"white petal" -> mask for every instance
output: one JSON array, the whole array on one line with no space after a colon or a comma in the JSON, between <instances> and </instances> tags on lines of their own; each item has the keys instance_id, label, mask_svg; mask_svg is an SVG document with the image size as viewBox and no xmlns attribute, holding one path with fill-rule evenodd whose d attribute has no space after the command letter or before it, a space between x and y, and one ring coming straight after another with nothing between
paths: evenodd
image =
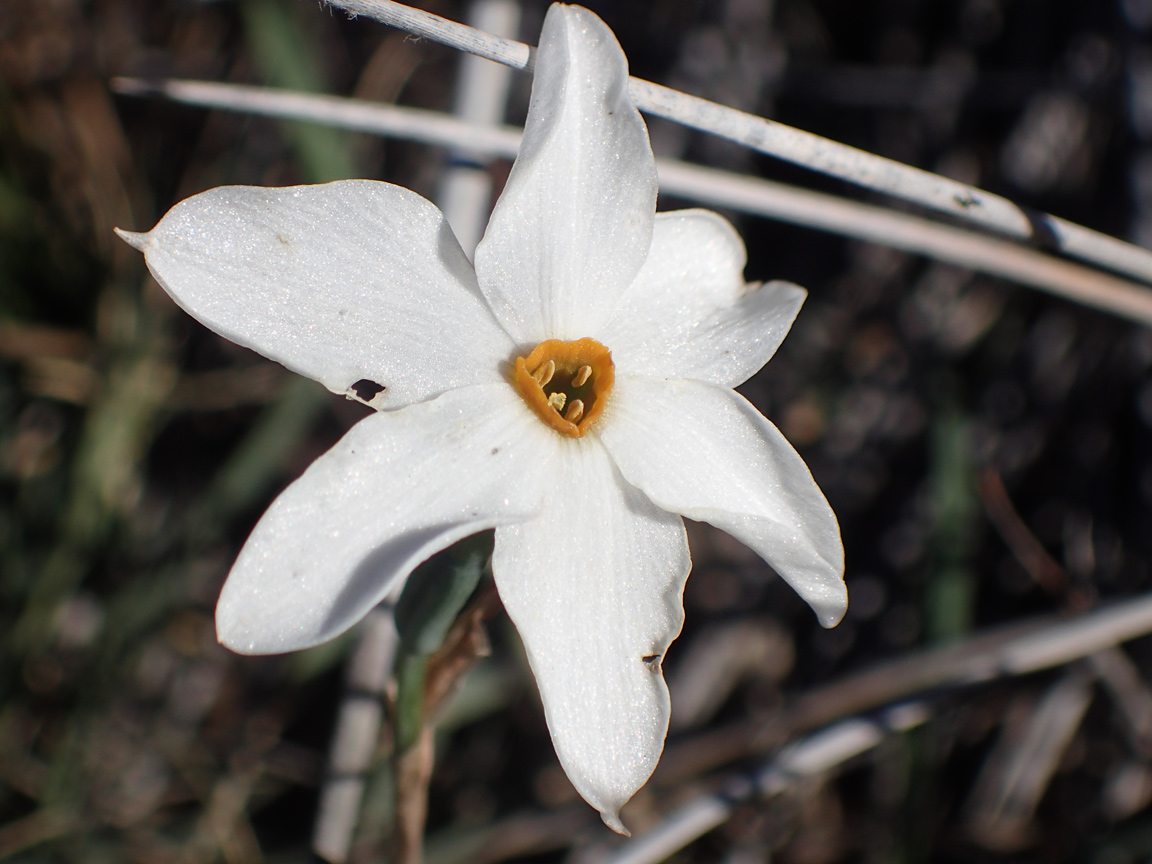
<instances>
[{"instance_id":1,"label":"white petal","mask_svg":"<svg viewBox=\"0 0 1152 864\"><path fill-rule=\"evenodd\" d=\"M254 529L230 573L217 606L218 637L223 644L241 653L278 653L310 646L334 637L355 623L386 595L391 586L436 551L479 531L537 514L558 436L543 426L508 385L481 385L448 392L437 399L392 412L381 412L364 419L277 498Z\"/></svg>"},{"instance_id":2,"label":"white petal","mask_svg":"<svg viewBox=\"0 0 1152 864\"><path fill-rule=\"evenodd\" d=\"M521 636L540 691L550 732L561 764L580 794L599 811L607 824L622 832L618 810L650 776L662 750L669 717L668 693L659 666L664 653L681 628L683 616L681 596L690 565L684 526L680 518L658 509L634 488L622 481L600 444L589 438L566 441L564 457L554 475L540 516L533 521L497 528L492 568L500 595Z\"/></svg>"},{"instance_id":3,"label":"white petal","mask_svg":"<svg viewBox=\"0 0 1152 864\"><path fill-rule=\"evenodd\" d=\"M531 101L520 151L475 257L480 286L507 331L524 345L547 338L572 339L595 335L644 262L650 243L658 183L646 128L627 95L627 62L614 36L602 21L586 9L553 3L547 14L536 59Z\"/></svg>"},{"instance_id":4,"label":"white petal","mask_svg":"<svg viewBox=\"0 0 1152 864\"><path fill-rule=\"evenodd\" d=\"M211 329L341 393L363 378L387 388L372 406L396 408L463 385L501 381L498 363L509 359L513 344L496 322L478 290L471 267L439 211L431 203L406 189L381 182L359 180L290 188L222 187L199 194L176 205L149 234L121 234L143 252L152 273L178 304Z\"/></svg>"},{"instance_id":5,"label":"white petal","mask_svg":"<svg viewBox=\"0 0 1152 864\"><path fill-rule=\"evenodd\" d=\"M610 348L619 373L669 378L693 378L732 388L746 380L768 361L786 335L807 294L803 289L786 282L774 282L758 287L745 284L743 276L746 257L744 243L728 221L710 211L692 210L657 214L650 252L645 264L600 336L596 337Z\"/></svg>"},{"instance_id":6,"label":"white petal","mask_svg":"<svg viewBox=\"0 0 1152 864\"><path fill-rule=\"evenodd\" d=\"M721 528L758 553L811 605L824 627L835 626L846 611L847 595L843 580L843 550L836 518L804 462L777 429L737 392L690 380L669 381L618 376L608 407L596 430L626 479L641 489L657 506Z\"/></svg>"}]
</instances>

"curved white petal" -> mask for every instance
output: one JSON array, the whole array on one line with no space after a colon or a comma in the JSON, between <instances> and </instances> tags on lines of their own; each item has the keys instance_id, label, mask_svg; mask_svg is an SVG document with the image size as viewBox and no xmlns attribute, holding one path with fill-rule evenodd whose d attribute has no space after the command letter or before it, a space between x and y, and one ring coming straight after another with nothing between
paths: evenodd
<instances>
[{"instance_id":1,"label":"curved white petal","mask_svg":"<svg viewBox=\"0 0 1152 864\"><path fill-rule=\"evenodd\" d=\"M669 717L668 693L660 671L660 660L683 624L682 591L691 565L682 519L657 508L634 488L623 482L602 447L592 439L568 440L553 477L540 516L532 521L500 527L496 531L493 570L499 593L523 640L538 686L558 758L577 790L615 830L623 831L617 811L650 776L662 750Z\"/></svg>"},{"instance_id":2,"label":"curved white petal","mask_svg":"<svg viewBox=\"0 0 1152 864\"><path fill-rule=\"evenodd\" d=\"M145 253L149 269L177 303L209 328L343 394L362 378L387 388L370 402L377 408L398 407L461 386L502 380L497 364L510 358L513 344L494 319L476 285L474 272L438 209L415 193L387 183L360 180L289 188L220 187L177 203L150 233L120 235Z\"/></svg>"},{"instance_id":3,"label":"curved white petal","mask_svg":"<svg viewBox=\"0 0 1152 864\"><path fill-rule=\"evenodd\" d=\"M649 256L598 339L610 349L619 373L669 378L695 378L731 388L746 380L769 360L788 332L807 292L787 282L772 282L760 287L746 284L742 275L746 260L744 243L728 221L710 211L690 210L657 214Z\"/></svg>"},{"instance_id":4,"label":"curved white petal","mask_svg":"<svg viewBox=\"0 0 1152 864\"><path fill-rule=\"evenodd\" d=\"M480 286L503 325L523 345L549 338L574 339L595 335L645 260L650 243L658 183L646 128L627 95L627 62L611 31L593 13L578 7L553 4L547 13L536 59L531 101L520 151L475 257Z\"/></svg>"},{"instance_id":5,"label":"curved white petal","mask_svg":"<svg viewBox=\"0 0 1152 864\"><path fill-rule=\"evenodd\" d=\"M385 596L392 585L433 553L472 533L537 514L559 438L531 413L507 384L466 387L394 412L380 412L361 421L278 497L256 526L231 570L217 606L218 637L225 646L245 654L277 653L304 648L334 637L355 623Z\"/></svg>"},{"instance_id":6,"label":"curved white petal","mask_svg":"<svg viewBox=\"0 0 1152 864\"><path fill-rule=\"evenodd\" d=\"M843 550L836 518L804 462L777 429L738 393L701 382L618 376L608 407L596 430L626 479L641 489L657 506L718 527L756 551L809 603L825 628L837 624L848 607L843 578Z\"/></svg>"}]
</instances>

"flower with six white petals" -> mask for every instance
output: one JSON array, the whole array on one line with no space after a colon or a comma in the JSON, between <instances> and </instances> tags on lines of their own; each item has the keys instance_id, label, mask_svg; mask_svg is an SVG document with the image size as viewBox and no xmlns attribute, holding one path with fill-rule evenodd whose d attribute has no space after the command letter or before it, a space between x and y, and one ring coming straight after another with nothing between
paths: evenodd
<instances>
[{"instance_id":1,"label":"flower with six white petals","mask_svg":"<svg viewBox=\"0 0 1152 864\"><path fill-rule=\"evenodd\" d=\"M789 284L744 285L744 245L728 223L715 214L696 210L655 214L658 179L644 123L627 97L627 63L610 30L588 10L556 4L550 8L541 34L524 143L471 265L436 207L402 187L367 180L282 189L223 186L177 204L149 234L120 233L145 254L148 267L176 302L209 328L341 393L360 396L376 409L279 496L254 529L227 578L216 613L220 642L241 653L277 653L316 645L351 627L427 557L470 534L496 528L492 568L500 596L524 642L559 759L578 791L619 831L619 809L648 778L662 750L670 708L659 662L683 623L682 592L691 564L681 516L712 523L754 549L811 604L824 626L836 624L846 608L842 549L836 520L802 460L769 421L733 390L771 358L799 310L805 292Z\"/></svg>"}]
</instances>

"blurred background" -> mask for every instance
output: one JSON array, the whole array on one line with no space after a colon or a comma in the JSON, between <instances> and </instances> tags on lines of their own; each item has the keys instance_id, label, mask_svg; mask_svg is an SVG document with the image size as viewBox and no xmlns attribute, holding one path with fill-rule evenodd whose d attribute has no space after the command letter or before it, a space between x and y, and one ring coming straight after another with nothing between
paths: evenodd
<instances>
[{"instance_id":1,"label":"blurred background","mask_svg":"<svg viewBox=\"0 0 1152 864\"><path fill-rule=\"evenodd\" d=\"M107 87L112 76L173 77L288 87L451 111L458 54L307 0L0 0L0 858L32 862L305 862L352 637L291 657L241 658L216 645L212 613L222 581L247 533L273 497L367 411L208 332L172 304L112 228L147 230L176 201L219 184L283 185L355 177L386 179L433 197L448 160L442 149L117 95ZM676 862L1065 861L1124 864L1152 857L1152 694L1145 683L1152 641L1135 641L1064 668L972 687L882 664L917 656L954 644L962 660L979 633L1131 599L1148 590L1152 542L1152 334L1146 328L951 266L774 222L731 215L747 240L749 280L790 279L810 289L808 302L775 360L741 389L801 451L841 520L851 607L839 628L823 631L803 603L751 552L708 526L689 525L695 566L686 591L687 625L663 664L674 696L673 726L664 763L623 815L635 833L656 826L681 803L721 787L799 733L889 700L847 699L839 682L880 666L901 696L921 696L931 718L821 777L805 778L770 800L741 801L723 826L675 854ZM1152 0L607 0L588 3L615 31L637 75L965 181L1114 235L1152 246ZM557 764L514 629L496 606L485 624L490 645L438 718L426 861L598 861L618 842L579 799ZM663 121L650 121L654 149L661 154L863 199L848 186ZM386 860L395 804L387 729L369 775L352 861ZM547 4L525 0L520 38L534 44ZM531 80L515 76L506 120L522 123ZM463 21L468 4L439 0L421 7ZM487 166L498 192L510 165Z\"/></svg>"}]
</instances>

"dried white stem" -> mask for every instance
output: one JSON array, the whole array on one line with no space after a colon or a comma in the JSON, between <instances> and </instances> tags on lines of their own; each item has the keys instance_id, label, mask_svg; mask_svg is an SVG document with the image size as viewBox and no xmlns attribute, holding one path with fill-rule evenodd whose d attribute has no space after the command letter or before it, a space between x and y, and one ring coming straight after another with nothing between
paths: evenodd
<instances>
[{"instance_id":1,"label":"dried white stem","mask_svg":"<svg viewBox=\"0 0 1152 864\"><path fill-rule=\"evenodd\" d=\"M466 143L469 149L492 156L514 158L518 150L520 138L519 130L468 123L447 114L346 98L261 87L197 81L114 78L109 85L115 92L137 96L159 96L190 105L286 119L304 120L365 133L417 141L453 149Z\"/></svg>"},{"instance_id":2,"label":"dried white stem","mask_svg":"<svg viewBox=\"0 0 1152 864\"><path fill-rule=\"evenodd\" d=\"M627 843L614 855L604 860L602 864L655 864L666 859L699 837L726 822L738 804L756 796L770 797L785 792L800 780L831 772L849 760L876 747L892 732L908 730L927 722L931 712L924 703L914 702L894 707L875 720L860 717L847 719L812 734L790 745L749 779L740 778L719 794L699 797L673 813L657 828Z\"/></svg>"},{"instance_id":3,"label":"dried white stem","mask_svg":"<svg viewBox=\"0 0 1152 864\"><path fill-rule=\"evenodd\" d=\"M743 211L922 255L1000 277L1145 324L1152 325L1152 292L1147 287L1003 240L904 213L729 172L658 160L661 190L710 205Z\"/></svg>"},{"instance_id":4,"label":"dried white stem","mask_svg":"<svg viewBox=\"0 0 1152 864\"><path fill-rule=\"evenodd\" d=\"M1145 635L1152 632L1152 593L1108 606L1050 627L1020 639L1004 647L999 653L999 667L1006 675L1022 675L1062 665Z\"/></svg>"},{"instance_id":5,"label":"dried white stem","mask_svg":"<svg viewBox=\"0 0 1152 864\"><path fill-rule=\"evenodd\" d=\"M347 860L360 809L365 782L377 744L382 721L384 696L392 671L398 640L391 603L384 603L373 610L359 625L359 642L348 662L345 694L340 706L336 727L328 756L327 775L322 786L312 842L313 850L323 860L337 864Z\"/></svg>"},{"instance_id":6,"label":"dried white stem","mask_svg":"<svg viewBox=\"0 0 1152 864\"><path fill-rule=\"evenodd\" d=\"M743 144L752 149L955 217L1013 238L1053 246L1064 254L1152 283L1152 252L1047 214L1030 214L1006 198L809 133L632 77L628 91L639 109ZM452 21L388 0L327 0L332 5L357 15L362 14L409 32L520 69L529 68L533 57L530 46L481 32Z\"/></svg>"},{"instance_id":7,"label":"dried white stem","mask_svg":"<svg viewBox=\"0 0 1152 864\"><path fill-rule=\"evenodd\" d=\"M493 189L491 176L483 166L491 155L465 146L456 148L442 176L437 202L466 254L471 258L482 236L490 214ZM464 121L487 127L499 126L503 123L512 74L511 68L490 62L471 54L463 54L457 76L454 114ZM520 9L518 0L477 0L470 5L469 21L476 29L503 35L514 35L519 31Z\"/></svg>"},{"instance_id":8,"label":"dried white stem","mask_svg":"<svg viewBox=\"0 0 1152 864\"><path fill-rule=\"evenodd\" d=\"M1145 287L1008 242L919 217L764 180L669 160L657 160L662 191L678 197L797 224L926 256L1021 283L1143 324L1152 324L1152 292ZM348 99L208 82L174 81L146 82L135 79L115 79L111 85L120 92L141 95L153 94L189 104L294 119L304 119L368 133L408 139L451 148L466 144L470 151L494 157L515 158L520 140L520 129L471 123L439 113Z\"/></svg>"},{"instance_id":9,"label":"dried white stem","mask_svg":"<svg viewBox=\"0 0 1152 864\"><path fill-rule=\"evenodd\" d=\"M425 11L386 0L322 0L352 15L365 15L381 22L410 33L520 70L530 70L534 61L535 49L523 43L479 30Z\"/></svg>"},{"instance_id":10,"label":"dried white stem","mask_svg":"<svg viewBox=\"0 0 1152 864\"><path fill-rule=\"evenodd\" d=\"M810 776L829 770L879 743L888 730L903 730L925 722L927 709L921 702L911 702L890 709L877 721L859 718L844 720L788 746L755 775L753 782L737 783L720 794L701 796L666 817L657 827L625 844L603 864L655 864L726 821L738 803L755 795L770 796L786 790L800 776ZM967 655L963 670L942 667L943 675L922 682L923 689L979 683L1000 678L1023 675L1070 663L1127 641L1152 633L1152 594L1145 595L1027 633L1005 643L995 643ZM976 635L972 640L978 644L983 637Z\"/></svg>"},{"instance_id":11,"label":"dried white stem","mask_svg":"<svg viewBox=\"0 0 1152 864\"><path fill-rule=\"evenodd\" d=\"M986 759L968 799L967 832L988 848L1026 836L1028 826L1083 721L1094 695L1094 677L1083 668L1073 667L1049 687L1041 699L1034 703L1030 694L1017 694L1006 712L1007 719L1001 730L996 744Z\"/></svg>"}]
</instances>

